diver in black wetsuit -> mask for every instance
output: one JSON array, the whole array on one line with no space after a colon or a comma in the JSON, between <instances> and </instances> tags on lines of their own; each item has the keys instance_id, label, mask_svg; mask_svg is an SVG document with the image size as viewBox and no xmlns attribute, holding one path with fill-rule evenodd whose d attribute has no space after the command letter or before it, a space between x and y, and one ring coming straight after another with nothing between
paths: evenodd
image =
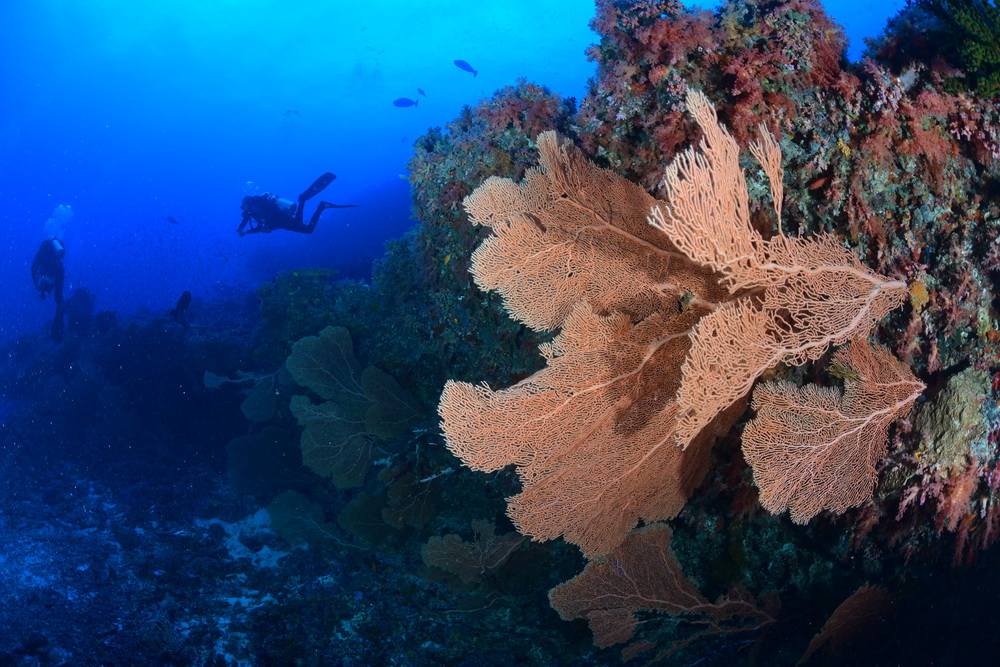
<instances>
[{"instance_id":1,"label":"diver in black wetsuit","mask_svg":"<svg viewBox=\"0 0 1000 667\"><path fill-rule=\"evenodd\" d=\"M53 293L56 306L56 312L51 327L51 337L54 342L58 343L62 341L64 324L65 303L63 293L65 272L62 260L65 255L65 249L63 245L58 239L53 237L42 242L32 261L31 269L32 279L35 287L38 291L40 298L44 300L48 293Z\"/></svg>"},{"instance_id":2,"label":"diver in black wetsuit","mask_svg":"<svg viewBox=\"0 0 1000 667\"><path fill-rule=\"evenodd\" d=\"M244 197L241 204L242 219L237 231L240 236L252 233L268 233L278 229L302 233L313 233L322 212L329 208L349 208L357 205L336 205L322 200L306 225L303 221L305 202L321 192L337 177L331 173L324 173L306 190L300 194L296 203L269 193L263 195Z\"/></svg>"}]
</instances>

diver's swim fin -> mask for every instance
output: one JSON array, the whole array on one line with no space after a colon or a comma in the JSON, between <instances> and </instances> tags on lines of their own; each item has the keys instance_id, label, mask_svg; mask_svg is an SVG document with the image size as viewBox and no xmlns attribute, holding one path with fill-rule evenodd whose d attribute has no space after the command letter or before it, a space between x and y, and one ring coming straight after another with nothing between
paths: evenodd
<instances>
[{"instance_id":1,"label":"diver's swim fin","mask_svg":"<svg viewBox=\"0 0 1000 667\"><path fill-rule=\"evenodd\" d=\"M324 201L321 201L317 207L317 211L321 212L327 209L334 208L344 208L357 207L360 205L339 205Z\"/></svg>"},{"instance_id":2,"label":"diver's swim fin","mask_svg":"<svg viewBox=\"0 0 1000 667\"><path fill-rule=\"evenodd\" d=\"M299 200L306 200L310 199L322 191L335 180L336 176L334 174L327 172L322 175L305 191L299 196Z\"/></svg>"}]
</instances>

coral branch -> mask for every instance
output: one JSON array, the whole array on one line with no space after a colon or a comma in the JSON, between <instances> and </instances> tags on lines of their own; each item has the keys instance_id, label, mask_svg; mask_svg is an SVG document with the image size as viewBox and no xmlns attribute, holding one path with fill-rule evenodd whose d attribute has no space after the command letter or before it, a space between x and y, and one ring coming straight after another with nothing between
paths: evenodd
<instances>
[{"instance_id":1,"label":"coral branch","mask_svg":"<svg viewBox=\"0 0 1000 667\"><path fill-rule=\"evenodd\" d=\"M743 435L743 453L753 468L754 480L760 489L762 505L774 514L789 510L794 523L805 523L824 509L839 513L870 500L876 483L878 462L885 456L889 423L906 413L925 388L904 365L882 348L873 348L865 342L855 341L835 354L833 362L847 378L845 390L812 385L801 387L785 382L764 383L755 390L753 404L758 416L747 425Z\"/></svg>"}]
</instances>

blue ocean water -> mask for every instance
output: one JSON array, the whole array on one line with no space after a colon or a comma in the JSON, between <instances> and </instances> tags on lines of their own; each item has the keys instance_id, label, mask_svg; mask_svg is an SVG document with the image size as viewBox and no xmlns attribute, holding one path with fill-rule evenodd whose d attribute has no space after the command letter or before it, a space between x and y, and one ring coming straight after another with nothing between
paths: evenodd
<instances>
[{"instance_id":1,"label":"blue ocean water","mask_svg":"<svg viewBox=\"0 0 1000 667\"><path fill-rule=\"evenodd\" d=\"M86 286L97 298L98 306L127 312L137 307L169 308L184 289L205 299L269 279L278 269L304 265L353 265L381 254L382 243L411 226L405 167L414 140L430 126L445 124L465 106L522 76L546 83L568 95L581 95L592 68L581 53L593 39L587 27L590 3L545 3L490 10L459 2L412 4L233 2L132 3L102 0L98 2L4 2L0 11L11 36L0 47L6 62L0 83L6 101L0 129L0 192L5 202L0 223L7 231L0 276L7 289L0 329L2 339L27 330L49 315L24 278L47 221L60 205L72 208L72 217L56 225L69 251L66 260L68 287ZM360 207L329 212L311 238L285 234L238 239L239 203L243 195L270 192L293 198L327 170L339 177L323 197ZM470 61L481 73L476 78L452 65L454 59ZM398 97L418 98L421 105L403 109L391 104ZM552 25L562 26L558 41L544 37Z\"/></svg>"},{"instance_id":2,"label":"blue ocean water","mask_svg":"<svg viewBox=\"0 0 1000 667\"><path fill-rule=\"evenodd\" d=\"M365 492L332 489L286 463L299 455L300 428L288 407L288 382L272 367L253 375L255 349L225 347L228 325L247 341L244 316L257 288L289 269L331 269L364 282L387 243L414 226L406 169L417 139L520 77L580 100L595 69L583 52L597 37L587 26L595 10L590 0L480 3L437 0L421 3L276 2L272 0L176 0L165 4L116 0L10 0L1 3L0 100L0 271L3 386L18 390L0 400L0 664L457 664L441 638L464 633L470 615L485 610L499 618L526 585L512 574L464 608L415 609L419 555L405 559L348 541L321 508L288 500L282 510L309 538L277 537L266 499L234 489L243 473L233 459L263 459L253 474L342 508ZM116 312L114 343L56 345L47 339L53 299L38 299L29 269L39 243L53 235L65 243L66 294L84 287L94 298L94 310ZM292 199L326 171L338 178L306 206L306 219L320 199L348 206L324 212L314 233L237 234L241 199L270 192ZM450 480L460 466L425 470L417 464L443 446L430 421L402 444L414 468L393 467L402 450L380 451L380 483ZM517 638L486 629L475 648L498 664L543 664L537 655L560 655L563 645L527 626ZM846 27L853 59L905 2L827 2L828 12ZM565 642L587 660L564 664L603 664L584 625L562 624L535 590L538 624L565 625ZM248 425L242 391L253 387L257 399L280 396L282 425ZM298 624L318 618L331 645L344 647L344 662L323 661ZM168 315L186 291L215 322L181 326ZM547 554L512 568L553 584L575 573L547 569ZM744 647L738 638L701 659L711 665ZM498 474L492 501L512 491L513 482ZM322 544L321 566L304 556L305 543ZM415 534L406 524L387 541L395 548ZM393 653L401 646L420 648L416 654ZM480 500L448 497L453 506Z\"/></svg>"}]
</instances>

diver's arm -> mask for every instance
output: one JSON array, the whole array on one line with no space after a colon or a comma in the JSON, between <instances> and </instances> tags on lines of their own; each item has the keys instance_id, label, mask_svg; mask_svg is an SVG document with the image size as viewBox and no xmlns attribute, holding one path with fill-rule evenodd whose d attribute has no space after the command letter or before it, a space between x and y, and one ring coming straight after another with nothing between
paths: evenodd
<instances>
[{"instance_id":1,"label":"diver's arm","mask_svg":"<svg viewBox=\"0 0 1000 667\"><path fill-rule=\"evenodd\" d=\"M240 236L243 236L247 234L257 233L262 231L262 224L253 225L254 220L251 214L245 213L239 226L237 231Z\"/></svg>"},{"instance_id":2,"label":"diver's arm","mask_svg":"<svg viewBox=\"0 0 1000 667\"><path fill-rule=\"evenodd\" d=\"M258 224L255 226L251 226L246 229L239 232L240 235L243 236L248 234L252 234L265 232L269 232L270 230L262 225Z\"/></svg>"}]
</instances>

